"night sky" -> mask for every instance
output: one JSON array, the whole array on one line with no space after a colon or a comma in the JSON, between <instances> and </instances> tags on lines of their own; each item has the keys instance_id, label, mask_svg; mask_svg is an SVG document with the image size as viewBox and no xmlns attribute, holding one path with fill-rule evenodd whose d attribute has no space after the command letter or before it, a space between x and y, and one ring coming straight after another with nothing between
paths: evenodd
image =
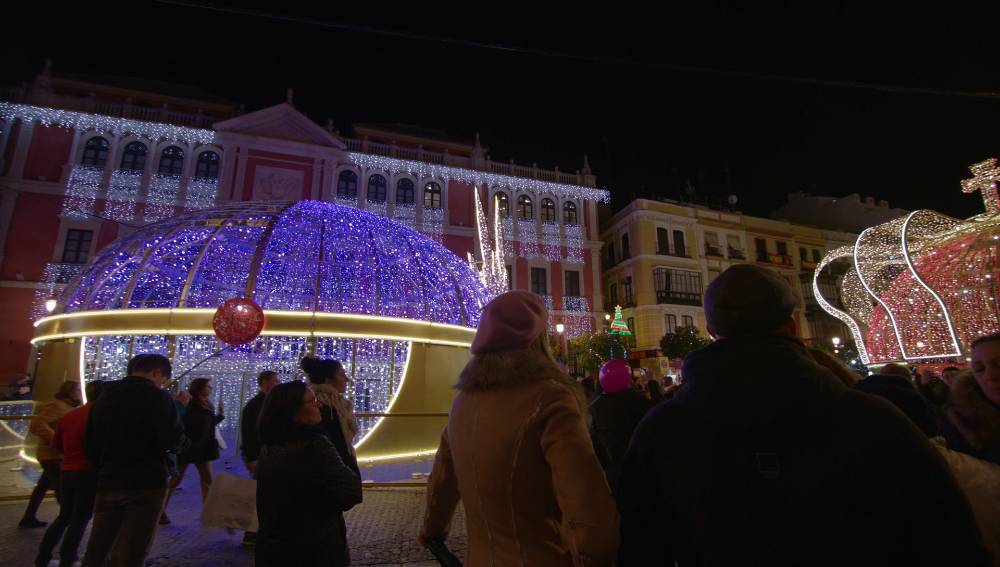
<instances>
[{"instance_id":1,"label":"night sky","mask_svg":"<svg viewBox=\"0 0 1000 567\"><path fill-rule=\"evenodd\" d=\"M14 84L31 79L51 56L55 72L145 77L195 86L255 109L283 102L287 86L295 89L295 105L321 125L331 118L343 133L355 122L405 123L440 129L471 139L478 130L493 159L576 171L587 152L599 185L612 189L616 208L637 196L677 198L689 179L698 198L723 200L733 192L744 212L766 215L796 189L835 197L857 192L907 209L932 208L963 218L983 210L979 195L962 195L959 184L971 163L1000 154L1000 96L982 98L833 87L665 68L661 64L943 91L1000 92L1000 59L997 48L1000 7L996 2L930 9L908 6L904 12L872 12L870 7L813 7L761 12L755 7L688 12L661 4L659 8L606 4L597 9L575 4L575 12L548 16L535 5L464 3L445 15L385 5L370 14L344 12L340 2L300 8L285 2L260 6L262 11L314 20L312 25L161 3L132 3L133 9L99 7L95 1L11 18L0 41L0 83ZM331 29L314 22L332 22L583 56L573 59L401 38L358 30Z\"/></svg>"}]
</instances>

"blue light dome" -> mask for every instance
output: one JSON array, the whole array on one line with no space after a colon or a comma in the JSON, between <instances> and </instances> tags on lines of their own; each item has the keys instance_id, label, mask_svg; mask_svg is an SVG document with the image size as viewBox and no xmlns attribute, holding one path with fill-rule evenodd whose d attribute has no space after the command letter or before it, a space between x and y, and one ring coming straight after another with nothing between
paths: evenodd
<instances>
[{"instance_id":1,"label":"blue light dome","mask_svg":"<svg viewBox=\"0 0 1000 567\"><path fill-rule=\"evenodd\" d=\"M384 217L358 209L325 202L305 201L296 203L278 202L240 202L174 217L139 229L103 249L65 290L61 303L64 312L142 308L215 308L233 297L250 297L265 309L336 312L397 317L475 327L489 293L467 263L436 241L408 227Z\"/></svg>"}]
</instances>

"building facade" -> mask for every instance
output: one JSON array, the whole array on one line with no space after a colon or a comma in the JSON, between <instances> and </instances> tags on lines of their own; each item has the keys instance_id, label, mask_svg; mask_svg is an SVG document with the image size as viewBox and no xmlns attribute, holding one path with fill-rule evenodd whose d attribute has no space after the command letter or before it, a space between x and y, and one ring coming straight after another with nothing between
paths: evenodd
<instances>
[{"instance_id":1,"label":"building facade","mask_svg":"<svg viewBox=\"0 0 1000 567\"><path fill-rule=\"evenodd\" d=\"M616 213L602 226L605 311L611 313L616 305L622 305L624 317L632 333L632 355L634 364L652 370L657 377L666 372L668 363L658 350L661 337L683 326L695 326L703 336L708 336L702 304L705 287L726 268L736 263L752 263L773 269L800 291L801 302L795 313L800 334L808 343L849 336L839 321L826 314L815 300L812 289L814 270L827 251L851 243L856 235L792 224L787 222L710 209L702 206L638 199ZM818 282L827 298L837 297L836 280Z\"/></svg>"},{"instance_id":2,"label":"building facade","mask_svg":"<svg viewBox=\"0 0 1000 567\"><path fill-rule=\"evenodd\" d=\"M503 222L509 288L539 292L550 306L552 327L563 322L568 336L594 329L602 305L596 204L608 199L587 165L575 173L491 161L478 139L466 142L408 126L358 125L355 139L314 123L294 107L290 94L286 103L245 114L226 101L196 99L197 93L160 86L151 91L73 77L54 77L47 68L30 86L0 91L0 215L0 313L6 322L0 336L0 382L33 372L32 322L57 305L59 291L97 251L140 226L184 213L237 201L329 201L390 217L432 237L463 259L476 250L476 192L489 209L487 222Z\"/></svg>"}]
</instances>

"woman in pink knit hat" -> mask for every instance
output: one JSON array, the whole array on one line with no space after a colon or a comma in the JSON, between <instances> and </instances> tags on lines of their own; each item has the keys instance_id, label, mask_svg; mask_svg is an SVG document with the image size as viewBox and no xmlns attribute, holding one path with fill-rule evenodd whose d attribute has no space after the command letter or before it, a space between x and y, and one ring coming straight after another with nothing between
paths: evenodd
<instances>
[{"instance_id":1,"label":"woman in pink knit hat","mask_svg":"<svg viewBox=\"0 0 1000 567\"><path fill-rule=\"evenodd\" d=\"M446 539L451 518L460 498L464 503L468 536L467 565L538 566L611 565L618 545L618 515L602 470L594 452L585 421L586 404L578 384L559 369L548 346L546 306L536 294L515 290L497 297L485 307L471 349L472 357L459 377L455 398L428 483L426 512L420 538L423 543Z\"/></svg>"}]
</instances>

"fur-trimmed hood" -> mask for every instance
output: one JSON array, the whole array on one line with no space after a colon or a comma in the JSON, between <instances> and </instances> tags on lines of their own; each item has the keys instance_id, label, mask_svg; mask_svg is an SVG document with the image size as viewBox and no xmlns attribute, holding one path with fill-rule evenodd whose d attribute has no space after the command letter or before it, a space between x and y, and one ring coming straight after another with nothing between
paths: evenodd
<instances>
[{"instance_id":1,"label":"fur-trimmed hood","mask_svg":"<svg viewBox=\"0 0 1000 567\"><path fill-rule=\"evenodd\" d=\"M1000 450L1000 408L990 402L980 388L971 372L963 372L954 383L951 389L947 413L949 419L975 449Z\"/></svg>"},{"instance_id":2,"label":"fur-trimmed hood","mask_svg":"<svg viewBox=\"0 0 1000 567\"><path fill-rule=\"evenodd\" d=\"M455 388L463 392L489 391L514 387L546 380L551 380L567 387L574 393L584 416L589 417L586 400L582 389L575 380L560 369L557 363L534 347L528 347L473 355L461 373Z\"/></svg>"}]
</instances>

